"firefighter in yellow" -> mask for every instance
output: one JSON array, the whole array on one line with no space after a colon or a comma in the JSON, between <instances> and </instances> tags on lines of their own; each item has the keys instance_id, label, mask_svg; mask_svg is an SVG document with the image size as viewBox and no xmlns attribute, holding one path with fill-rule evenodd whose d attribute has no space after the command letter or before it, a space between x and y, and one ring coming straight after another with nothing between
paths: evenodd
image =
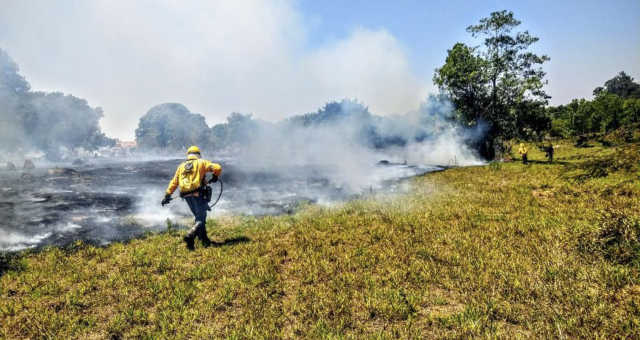
<instances>
[{"instance_id":1,"label":"firefighter in yellow","mask_svg":"<svg viewBox=\"0 0 640 340\"><path fill-rule=\"evenodd\" d=\"M171 196L179 185L180 191L180 195L187 203L195 218L195 223L193 227L184 238L188 249L194 250L194 240L196 236L207 246L210 242L206 230L206 216L209 209L208 202L205 197L204 188L206 184L205 176L207 172L213 173L213 182L217 181L218 177L221 173L222 169L220 165L201 158L200 149L196 146L190 146L187 152L187 160L179 165L173 178L170 182L166 191L165 197L162 201L162 206L170 202Z\"/></svg>"},{"instance_id":2,"label":"firefighter in yellow","mask_svg":"<svg viewBox=\"0 0 640 340\"><path fill-rule=\"evenodd\" d=\"M528 163L528 159L527 155L528 151L524 143L520 143L518 151L519 154L521 155L523 164L527 164Z\"/></svg>"}]
</instances>

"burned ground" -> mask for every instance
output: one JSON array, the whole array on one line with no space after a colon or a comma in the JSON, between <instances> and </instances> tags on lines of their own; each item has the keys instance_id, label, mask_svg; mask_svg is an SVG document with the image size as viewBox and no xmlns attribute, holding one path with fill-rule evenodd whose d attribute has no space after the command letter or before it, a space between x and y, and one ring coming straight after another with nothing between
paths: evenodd
<instances>
[{"instance_id":1,"label":"burned ground","mask_svg":"<svg viewBox=\"0 0 640 340\"><path fill-rule=\"evenodd\" d=\"M187 206L177 199L168 207L161 207L159 201L180 160L159 160L155 161L125 162L112 161L93 164L88 163L72 167L54 167L20 171L0 171L0 187L3 191L0 201L0 231L4 236L0 241L0 251L11 251L48 245L64 246L78 240L99 245L130 239L149 232L165 230L167 219L186 224L190 215ZM223 169L224 195L214 214L267 215L292 214L303 204L337 202L352 198L360 193L335 184L327 172L318 167L304 166L281 169L248 168L235 164L231 160L222 162ZM398 181L405 177L438 169L431 167L413 167L399 164L384 167L371 166L379 171L385 172L386 176L371 179L371 188L393 191ZM213 189L216 196L220 184L214 184Z\"/></svg>"}]
</instances>

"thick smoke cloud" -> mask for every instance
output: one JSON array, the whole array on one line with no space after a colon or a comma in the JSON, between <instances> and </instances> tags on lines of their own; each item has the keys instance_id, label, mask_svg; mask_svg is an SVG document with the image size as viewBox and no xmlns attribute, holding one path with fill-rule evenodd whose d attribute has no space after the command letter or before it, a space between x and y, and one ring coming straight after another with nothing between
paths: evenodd
<instances>
[{"instance_id":1,"label":"thick smoke cloud","mask_svg":"<svg viewBox=\"0 0 640 340\"><path fill-rule=\"evenodd\" d=\"M39 1L3 0L0 12L0 43L21 65L24 73L37 88L72 93L104 108L105 116L101 123L107 135L127 140L131 139L138 120L152 105L165 102L187 103L193 111L203 113L210 124L223 121L229 112L248 112L261 119L275 121L296 113L313 111L320 104L339 98L357 98L368 104L373 111L381 115L406 112L418 106L421 99L426 96L425 86L416 80L403 47L388 30L359 28L345 36L310 49L306 30L309 24L292 1L106 1Z\"/></svg>"},{"instance_id":2,"label":"thick smoke cloud","mask_svg":"<svg viewBox=\"0 0 640 340\"><path fill-rule=\"evenodd\" d=\"M402 177L400 173L390 173L391 169L379 166L385 162L413 166L436 165L469 165L481 162L467 145L481 135L475 131L465 130L452 120L454 111L450 103L443 97L431 96L420 108L405 115L383 117L371 114L366 106L353 100L343 100L339 102L331 102L315 113L298 116L273 124L254 122L246 127L250 130L248 142L232 150L241 167L268 170L298 168L313 169L328 177L329 181L352 192L358 192L380 184L387 179Z\"/></svg>"},{"instance_id":3,"label":"thick smoke cloud","mask_svg":"<svg viewBox=\"0 0 640 340\"><path fill-rule=\"evenodd\" d=\"M179 104L162 104L151 109L141 120L136 133L139 147L148 150L184 150L188 145L197 144L211 156L217 157L221 155L246 171L291 174L308 178L326 177L334 185L355 193L379 184L386 179L402 177L402 174L381 172L380 165L385 163L405 164L409 166L440 165L467 165L481 163L468 146L482 136L482 132L461 128L454 120L454 110L450 102L443 96L431 96L419 108L404 115L389 116L385 117L372 114L366 106L354 100L345 100L329 103L316 112L296 116L274 123L254 119L249 115L234 113L229 116L226 123L215 125L205 133L205 123L200 115L189 112L187 108Z\"/></svg>"}]
</instances>

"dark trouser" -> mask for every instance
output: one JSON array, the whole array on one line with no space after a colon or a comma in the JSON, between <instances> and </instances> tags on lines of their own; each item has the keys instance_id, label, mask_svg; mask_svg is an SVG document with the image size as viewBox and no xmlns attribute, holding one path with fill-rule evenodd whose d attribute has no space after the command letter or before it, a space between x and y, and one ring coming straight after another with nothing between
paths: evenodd
<instances>
[{"instance_id":1,"label":"dark trouser","mask_svg":"<svg viewBox=\"0 0 640 340\"><path fill-rule=\"evenodd\" d=\"M207 202L201 197L189 196L184 198L195 217L195 225L189 232L186 236L192 238L197 236L204 242L209 241L206 230L206 221L208 206Z\"/></svg>"},{"instance_id":2,"label":"dark trouser","mask_svg":"<svg viewBox=\"0 0 640 340\"><path fill-rule=\"evenodd\" d=\"M526 153L522 155L522 158L523 164L527 164L528 162L528 158Z\"/></svg>"}]
</instances>

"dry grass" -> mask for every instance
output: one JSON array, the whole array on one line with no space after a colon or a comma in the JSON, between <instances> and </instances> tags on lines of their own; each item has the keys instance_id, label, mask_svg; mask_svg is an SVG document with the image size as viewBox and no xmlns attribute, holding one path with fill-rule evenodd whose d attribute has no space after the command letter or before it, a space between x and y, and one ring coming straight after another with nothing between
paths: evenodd
<instances>
[{"instance_id":1,"label":"dry grass","mask_svg":"<svg viewBox=\"0 0 640 340\"><path fill-rule=\"evenodd\" d=\"M176 230L102 248L79 244L67 249L52 248L4 261L7 270L0 278L0 338L395 338L551 338L640 338L640 189L637 168L607 168L607 175L590 176L594 161L611 158L632 147L575 149L567 143L556 149L557 164L535 163L526 167L517 162L456 169L412 179L413 190L405 196L373 197L330 208L308 206L295 215L263 218L238 217L208 222L210 236L224 245L187 251L181 241L182 230ZM533 150L530 159L543 160L543 155Z\"/></svg>"}]
</instances>

